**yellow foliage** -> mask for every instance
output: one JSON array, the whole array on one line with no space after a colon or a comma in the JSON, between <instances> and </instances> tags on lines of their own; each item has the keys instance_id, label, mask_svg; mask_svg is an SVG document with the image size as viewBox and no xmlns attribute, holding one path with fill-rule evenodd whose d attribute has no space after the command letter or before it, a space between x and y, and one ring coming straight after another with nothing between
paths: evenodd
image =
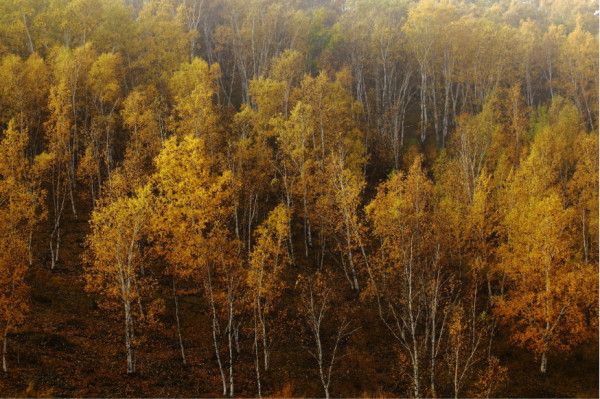
<instances>
[{"instance_id":1,"label":"yellow foliage","mask_svg":"<svg viewBox=\"0 0 600 399\"><path fill-rule=\"evenodd\" d=\"M43 154L31 163L25 156L28 140L27 131L17 129L12 119L3 133L0 143L0 323L2 330L2 334L13 331L22 323L28 309L28 300L29 288L25 279L28 269L28 258L31 263L30 235L37 224L45 218L44 204L45 198L45 191L41 189L41 184L47 165L47 156Z\"/></svg>"},{"instance_id":2,"label":"yellow foliage","mask_svg":"<svg viewBox=\"0 0 600 399\"><path fill-rule=\"evenodd\" d=\"M235 256L235 253L230 253L219 247L227 237L227 221L232 216L233 202L236 185L231 172L215 173L213 163L207 156L203 140L192 135L187 135L180 138L175 136L165 141L163 148L156 158L156 171L151 180L156 193L152 221L152 235L160 251L181 276L186 276L202 274L210 262L216 262L219 257Z\"/></svg>"},{"instance_id":3,"label":"yellow foliage","mask_svg":"<svg viewBox=\"0 0 600 399\"><path fill-rule=\"evenodd\" d=\"M271 301L282 293L283 283L281 279L281 274L284 268L288 265L290 261L287 248L287 242L289 235L289 210L282 204L280 204L269 213L267 219L255 230L256 238L254 248L250 256L250 267L247 274L247 282L249 287L254 291L256 296L266 301L267 310L271 305Z\"/></svg>"},{"instance_id":4,"label":"yellow foliage","mask_svg":"<svg viewBox=\"0 0 600 399\"><path fill-rule=\"evenodd\" d=\"M201 137L209 148L218 148L222 138L218 134L218 113L214 102L217 89L216 83L220 73L219 66L215 64L209 66L204 60L196 58L190 63L185 63L174 73L169 82L170 91L175 103L171 123L171 128L178 136L193 135L197 137Z\"/></svg>"}]
</instances>

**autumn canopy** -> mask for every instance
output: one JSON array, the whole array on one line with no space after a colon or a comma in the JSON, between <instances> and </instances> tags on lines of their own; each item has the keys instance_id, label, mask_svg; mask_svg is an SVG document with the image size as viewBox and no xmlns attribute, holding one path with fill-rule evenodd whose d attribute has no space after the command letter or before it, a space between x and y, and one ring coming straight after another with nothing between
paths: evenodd
<instances>
[{"instance_id":1,"label":"autumn canopy","mask_svg":"<svg viewBox=\"0 0 600 399\"><path fill-rule=\"evenodd\" d=\"M595 1L579 0L0 0L0 333L3 373L0 377L0 396L233 396L381 397L594 396L598 389L598 20Z\"/></svg>"}]
</instances>

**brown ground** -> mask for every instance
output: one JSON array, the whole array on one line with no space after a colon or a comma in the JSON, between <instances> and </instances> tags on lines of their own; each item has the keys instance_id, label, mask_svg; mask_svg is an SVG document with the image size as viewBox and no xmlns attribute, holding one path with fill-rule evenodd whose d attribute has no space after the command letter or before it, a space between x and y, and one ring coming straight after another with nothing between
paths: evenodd
<instances>
[{"instance_id":1,"label":"brown ground","mask_svg":"<svg viewBox=\"0 0 600 399\"><path fill-rule=\"evenodd\" d=\"M42 258L32 267L29 278L32 296L30 314L20 332L9 337L9 373L0 376L0 396L67 396L120 397L143 396L157 397L176 396L219 396L220 381L212 347L208 314L202 300L192 295L181 299L183 329L190 365L182 366L173 329L152 333L138 358L138 374L126 376L121 320L118 314L112 314L98 307L92 297L85 292L80 259L87 222L73 220L67 211L62 260L53 272ZM499 396L524 397L598 397L598 346L577 349L570 357L550 358L548 375L544 377L537 372L538 363L527 353L510 351L509 346L501 355L503 364L509 367L509 381ZM394 374L394 370L385 365L394 362L374 349L368 353L350 353L336 376L332 391L336 395L390 396L398 382L389 381L386 375ZM272 364L279 366L278 375L285 375L288 382L267 380L266 386L276 387L275 395L315 396L321 394L309 359L297 343L281 339L280 350L273 354ZM239 366L236 372L237 395L252 396L255 392L253 369L249 366ZM369 347L368 339L377 329L363 329L352 338L363 343L357 347ZM238 364L252 365L252 360L242 355ZM373 386L381 386L374 392Z\"/></svg>"}]
</instances>

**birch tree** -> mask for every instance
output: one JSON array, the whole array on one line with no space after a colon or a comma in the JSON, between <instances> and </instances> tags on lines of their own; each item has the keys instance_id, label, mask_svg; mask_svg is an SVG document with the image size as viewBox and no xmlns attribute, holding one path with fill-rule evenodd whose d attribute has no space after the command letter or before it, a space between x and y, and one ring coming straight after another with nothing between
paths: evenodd
<instances>
[{"instance_id":1,"label":"birch tree","mask_svg":"<svg viewBox=\"0 0 600 399\"><path fill-rule=\"evenodd\" d=\"M283 269L288 265L290 261L287 249L287 241L289 234L289 210L281 203L270 212L268 217L256 230L256 243L250 257L250 266L247 277L247 284L251 290L254 325L254 340L255 362L258 394L259 398L262 392L261 381L261 369L265 371L269 370L270 360L271 340L269 336L268 317L272 315L277 308L277 301L282 291L283 285L282 277ZM259 348L262 344L262 364L259 360Z\"/></svg>"},{"instance_id":2,"label":"birch tree","mask_svg":"<svg viewBox=\"0 0 600 399\"><path fill-rule=\"evenodd\" d=\"M573 172L571 153L566 150L577 136L578 128L576 108L556 98L550 110L551 115L549 125L543 126L535 138L529 155L507 188L504 205L507 210L503 223L507 231L507 240L501 248L500 270L506 274L511 285L506 294L498 297L495 309L504 322L513 322L511 338L515 343L532 351L539 358L541 374L547 371L549 355L554 351L564 351L577 343L587 340L590 329L588 322L589 312L595 301L591 295L595 292L596 272L593 267L583 265L573 254L574 238L569 232L571 222L575 217L576 208L570 207L565 200L566 188Z\"/></svg>"},{"instance_id":3,"label":"birch tree","mask_svg":"<svg viewBox=\"0 0 600 399\"><path fill-rule=\"evenodd\" d=\"M409 360L411 369L411 379L410 396L419 397L425 393L436 396L436 363L440 356L445 339L450 308L456 297L455 289L456 280L448 271L443 258L445 251L442 240L435 235L434 213L438 200L434 192L434 186L422 169L421 158L417 156L407 175L396 171L379 188L375 199L367 206L366 211L379 249L373 259L374 278L370 282L370 294L376 297L379 318ZM427 376L429 380L429 392L425 386Z\"/></svg>"},{"instance_id":4,"label":"birch tree","mask_svg":"<svg viewBox=\"0 0 600 399\"><path fill-rule=\"evenodd\" d=\"M44 210L45 192L38 183L48 165L48 154L40 154L32 163L26 156L28 137L27 131L18 129L16 123L11 120L0 141L0 325L2 337L2 368L5 373L9 370L7 360L9 334L17 330L24 320L29 308L29 289L26 276L31 260L31 233L34 226L46 216Z\"/></svg>"},{"instance_id":5,"label":"birch tree","mask_svg":"<svg viewBox=\"0 0 600 399\"><path fill-rule=\"evenodd\" d=\"M151 197L150 186L145 186L127 194L106 195L95 208L90 219L91 232L88 238L89 255L88 253L89 265L86 269L86 289L106 297L109 307L122 307L124 326L124 333L127 374L136 373L136 335L140 334L139 329L136 334L136 319L145 317L141 303L141 288L142 280L141 271L144 261L138 245L147 232L151 208ZM123 184L115 180L124 178L116 171L114 177L107 183L116 185Z\"/></svg>"},{"instance_id":6,"label":"birch tree","mask_svg":"<svg viewBox=\"0 0 600 399\"><path fill-rule=\"evenodd\" d=\"M308 277L301 276L296 284L301 290L301 305L305 321L310 333L308 353L315 359L317 367L319 379L323 389L325 398L329 398L335 365L344 357L343 347L348 338L355 332L349 319L340 309L339 298L335 298L336 294L330 283L322 273L318 272L316 274ZM333 305L337 308L336 314L332 314Z\"/></svg>"},{"instance_id":7,"label":"birch tree","mask_svg":"<svg viewBox=\"0 0 600 399\"><path fill-rule=\"evenodd\" d=\"M233 383L234 319L238 301L238 289L241 283L236 241L230 237L227 222L232 215L233 200L235 192L235 182L230 171L215 174L213 161L206 152L203 140L193 135L186 135L181 138L174 136L167 140L156 159L156 171L151 179L156 195L152 224L152 233L154 245L170 266L172 278L189 279L197 286L203 287L212 313L212 329L214 349L222 381L223 394L233 396ZM222 317L226 320L226 334L229 357L229 379L225 375L219 340Z\"/></svg>"}]
</instances>

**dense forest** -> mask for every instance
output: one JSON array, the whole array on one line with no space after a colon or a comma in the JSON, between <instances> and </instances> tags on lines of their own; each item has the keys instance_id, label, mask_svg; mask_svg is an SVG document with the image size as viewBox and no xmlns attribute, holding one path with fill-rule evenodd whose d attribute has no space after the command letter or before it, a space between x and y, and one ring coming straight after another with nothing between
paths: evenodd
<instances>
[{"instance_id":1,"label":"dense forest","mask_svg":"<svg viewBox=\"0 0 600 399\"><path fill-rule=\"evenodd\" d=\"M0 329L1 349L0 396L228 396L397 397L598 396L598 3L591 0L0 0Z\"/></svg>"}]
</instances>

